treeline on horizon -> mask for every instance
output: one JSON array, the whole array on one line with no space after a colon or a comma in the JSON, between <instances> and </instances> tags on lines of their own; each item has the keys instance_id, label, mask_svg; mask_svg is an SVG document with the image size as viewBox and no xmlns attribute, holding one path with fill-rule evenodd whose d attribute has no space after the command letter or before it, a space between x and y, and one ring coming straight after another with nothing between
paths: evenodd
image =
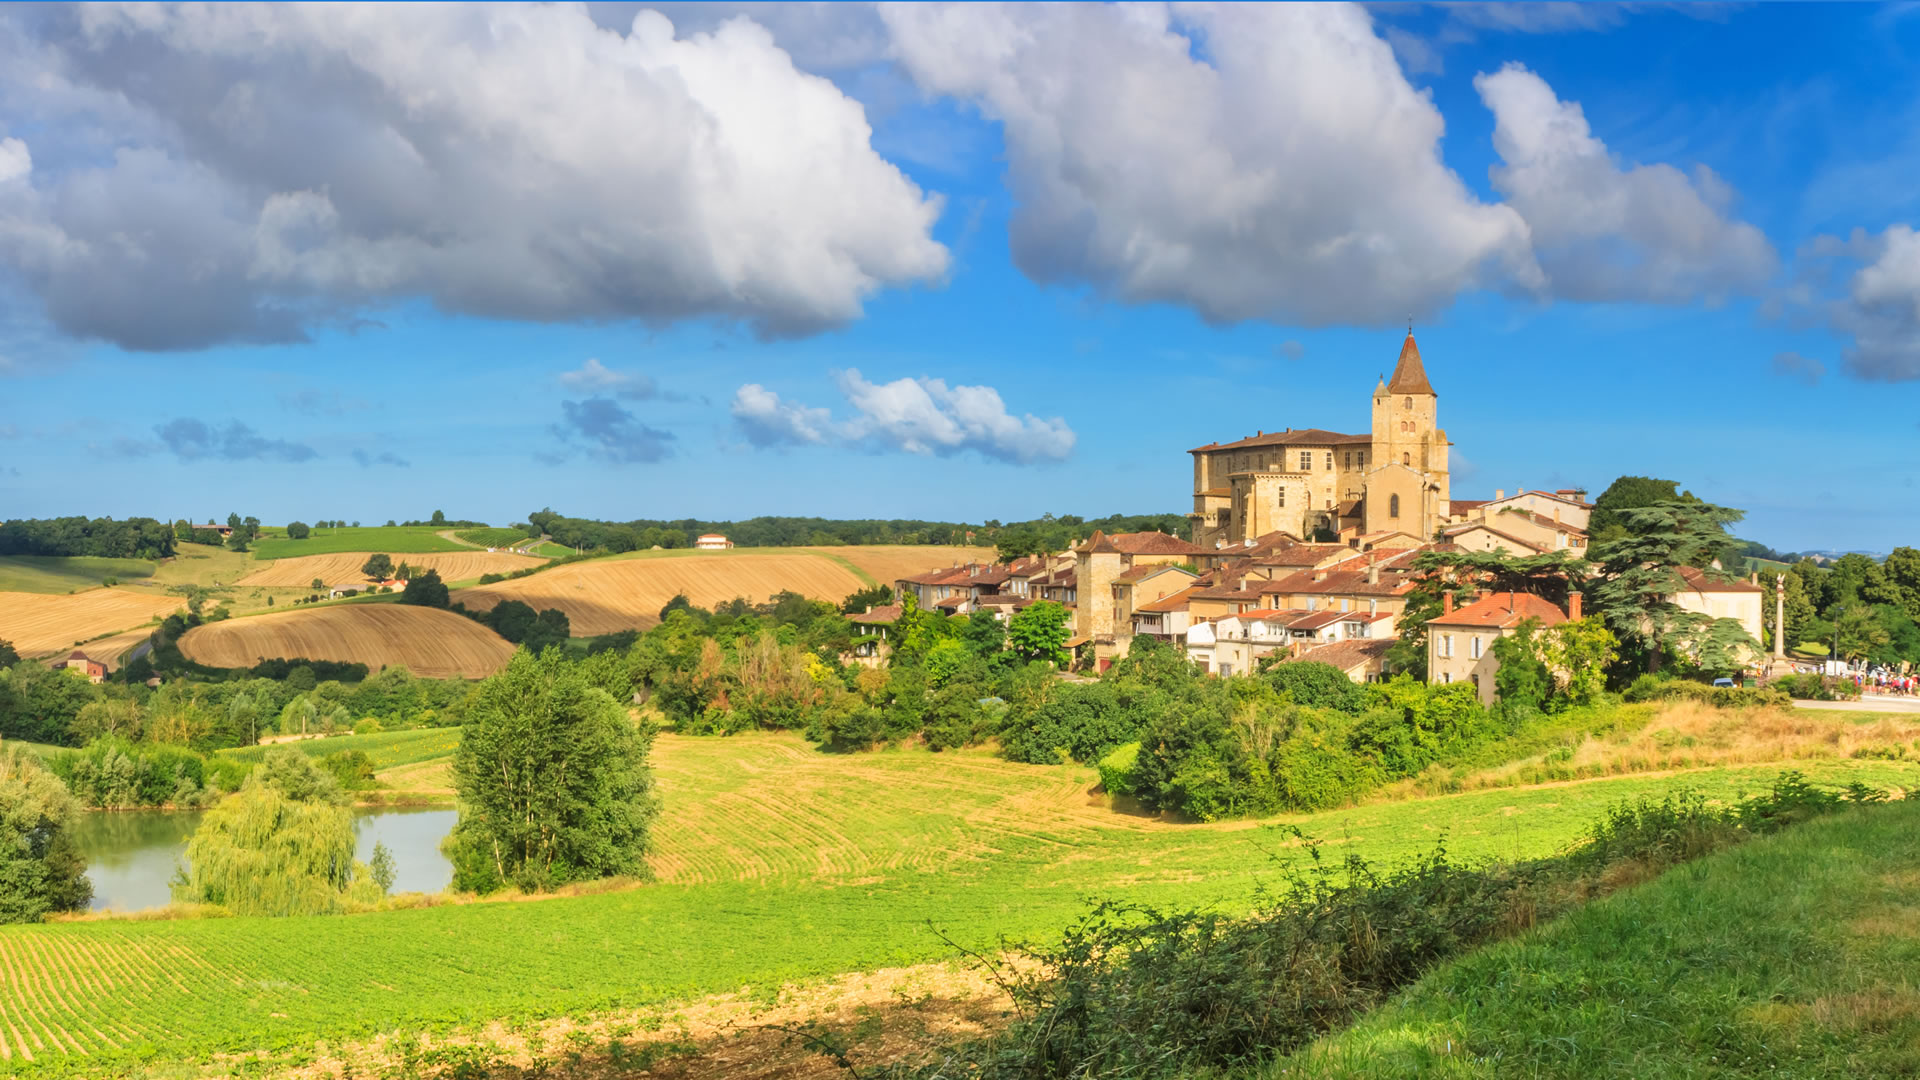
<instances>
[{"instance_id":1,"label":"treeline on horizon","mask_svg":"<svg viewBox=\"0 0 1920 1080\"><path fill-rule=\"evenodd\" d=\"M1184 514L1111 515L1090 519L1074 515L1047 515L1028 521L943 522L912 519L831 519L815 517L762 516L739 521L642 519L620 522L565 517L547 508L528 516L528 523L561 544L581 550L624 551L691 546L699 536L712 533L724 535L737 547L912 545L994 545L1007 534L1084 537L1096 528L1106 532L1165 531L1184 538L1189 532Z\"/></svg>"}]
</instances>

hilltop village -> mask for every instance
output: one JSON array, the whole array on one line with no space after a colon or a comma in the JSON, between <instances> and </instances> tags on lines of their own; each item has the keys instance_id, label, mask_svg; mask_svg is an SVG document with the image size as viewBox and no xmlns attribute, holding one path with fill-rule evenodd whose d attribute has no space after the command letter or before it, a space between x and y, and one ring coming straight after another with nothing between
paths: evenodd
<instances>
[{"instance_id":1,"label":"hilltop village","mask_svg":"<svg viewBox=\"0 0 1920 1080\"><path fill-rule=\"evenodd\" d=\"M1452 499L1447 433L1439 426L1438 397L1410 331L1391 374L1372 389L1370 433L1344 434L1319 428L1291 428L1193 448L1192 542L1161 532L1093 534L1066 554L969 565L899 578L895 590L925 608L958 615L986 609L1005 615L1037 601L1054 600L1071 611L1070 647L1102 671L1143 635L1180 645L1201 669L1223 676L1252 671L1257 661L1275 654L1332 664L1358 683L1391 676L1388 657L1415 581L1414 560L1426 551L1503 552L1514 557L1586 549L1591 506L1582 490L1496 490L1484 499ZM1531 618L1548 628L1581 616L1581 596L1574 592L1565 609L1537 596L1502 592L1475 597L1428 620L1428 671L1431 682L1472 682L1488 704L1494 694L1492 641ZM1763 590L1750 580L1714 581L1696 571L1682 571L1690 590L1672 598L1684 609L1739 620L1756 641L1762 640ZM852 617L879 638L901 611L897 604Z\"/></svg>"}]
</instances>

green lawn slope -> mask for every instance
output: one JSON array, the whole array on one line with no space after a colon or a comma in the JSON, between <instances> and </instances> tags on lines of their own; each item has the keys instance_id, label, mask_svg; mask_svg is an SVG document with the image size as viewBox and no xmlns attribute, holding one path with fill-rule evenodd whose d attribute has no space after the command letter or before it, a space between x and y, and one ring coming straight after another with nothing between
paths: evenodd
<instances>
[{"instance_id":1,"label":"green lawn slope","mask_svg":"<svg viewBox=\"0 0 1920 1080\"><path fill-rule=\"evenodd\" d=\"M1854 1078L1920 1076L1920 800L1874 806L1818 820L1670 871L1655 881L1617 893L1534 932L1441 968L1353 1028L1261 1071L1262 1078L1458 1077L1607 1078L1734 1077Z\"/></svg>"},{"instance_id":2,"label":"green lawn slope","mask_svg":"<svg viewBox=\"0 0 1920 1080\"><path fill-rule=\"evenodd\" d=\"M134 582L153 577L157 565L149 560L80 556L0 556L0 592L63 593L100 586L109 577L125 582Z\"/></svg>"},{"instance_id":3,"label":"green lawn slope","mask_svg":"<svg viewBox=\"0 0 1920 1080\"><path fill-rule=\"evenodd\" d=\"M362 527L314 528L307 539L294 540L281 536L258 539L250 546L257 559L276 559L349 552L382 552L390 554L409 554L471 551L472 547L439 535L444 529L428 526Z\"/></svg>"},{"instance_id":4,"label":"green lawn slope","mask_svg":"<svg viewBox=\"0 0 1920 1080\"><path fill-rule=\"evenodd\" d=\"M1097 897L1243 911L1283 861L1304 856L1287 834L1248 821L1185 826L1114 813L1092 792L1092 769L1013 765L982 752L822 755L789 734L702 739L662 737L654 758L665 807L656 829L661 883L622 892L532 902L459 905L351 916L73 922L0 928L0 969L33 974L0 983L0 1014L20 1019L10 1068L28 1072L100 1072L137 1058L202 1058L220 1051L262 1046L294 1056L315 1043L405 1027L457 1026L652 1004L845 972L947 959L954 955L928 924L970 948L992 948L1002 937L1052 939ZM1765 788L1779 769L1760 766L1672 776L1636 777L1384 803L1286 819L1327 843L1386 863L1429 850L1442 835L1459 856L1535 856L1564 849L1608 803L1686 783L1722 799ZM1814 780L1912 787L1920 767L1908 762L1837 761L1807 767Z\"/></svg>"}]
</instances>

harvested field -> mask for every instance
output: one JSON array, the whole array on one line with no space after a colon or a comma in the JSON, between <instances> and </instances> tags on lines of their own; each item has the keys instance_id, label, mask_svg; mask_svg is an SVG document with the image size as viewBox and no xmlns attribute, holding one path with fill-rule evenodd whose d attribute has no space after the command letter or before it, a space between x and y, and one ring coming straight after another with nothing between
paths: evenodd
<instances>
[{"instance_id":1,"label":"harvested field","mask_svg":"<svg viewBox=\"0 0 1920 1080\"><path fill-rule=\"evenodd\" d=\"M316 577L329 585L368 582L361 570L372 552L347 552L278 559L250 573L239 581L241 585L264 586L309 587ZM545 560L500 552L468 550L455 553L391 554L395 563L405 562L413 567L436 570L444 581L450 582L477 578L488 573L504 574L545 564Z\"/></svg>"},{"instance_id":2,"label":"harvested field","mask_svg":"<svg viewBox=\"0 0 1920 1080\"><path fill-rule=\"evenodd\" d=\"M90 658L105 664L110 671L120 668L124 654L151 637L156 628L149 625L101 639L79 646Z\"/></svg>"},{"instance_id":3,"label":"harvested field","mask_svg":"<svg viewBox=\"0 0 1920 1080\"><path fill-rule=\"evenodd\" d=\"M996 556L992 547L905 545L871 545L867 546L838 546L795 549L748 549L765 551L800 550L816 552L833 559L843 559L880 583L890 585L900 577L918 574L935 569L970 563L991 563Z\"/></svg>"},{"instance_id":4,"label":"harvested field","mask_svg":"<svg viewBox=\"0 0 1920 1080\"><path fill-rule=\"evenodd\" d=\"M69 595L0 592L0 639L11 641L22 656L42 655L73 648L75 642L138 626L184 606L182 597L118 588L100 588Z\"/></svg>"},{"instance_id":5,"label":"harvested field","mask_svg":"<svg viewBox=\"0 0 1920 1080\"><path fill-rule=\"evenodd\" d=\"M363 663L375 670L385 666L402 666L420 677L481 677L503 668L515 647L482 626L452 613L436 609L390 604L346 604L222 621L190 630L178 643L190 660L216 667L246 667L266 658L313 659Z\"/></svg>"},{"instance_id":6,"label":"harvested field","mask_svg":"<svg viewBox=\"0 0 1920 1080\"><path fill-rule=\"evenodd\" d=\"M452 598L471 609L489 610L502 600L515 599L539 609L558 608L567 614L574 636L590 636L656 625L660 609L677 594L684 594L696 605L707 607L741 597L760 603L778 591L791 590L813 598L837 602L866 586L856 573L838 561L813 552L774 548L778 553L740 552L611 559L565 565L521 579L459 590Z\"/></svg>"}]
</instances>

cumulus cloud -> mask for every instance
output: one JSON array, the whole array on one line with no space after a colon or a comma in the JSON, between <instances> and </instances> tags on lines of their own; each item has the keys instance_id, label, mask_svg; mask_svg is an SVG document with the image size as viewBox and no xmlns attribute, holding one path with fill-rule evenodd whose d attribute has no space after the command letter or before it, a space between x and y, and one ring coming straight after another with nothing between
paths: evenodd
<instances>
[{"instance_id":1,"label":"cumulus cloud","mask_svg":"<svg viewBox=\"0 0 1920 1080\"><path fill-rule=\"evenodd\" d=\"M61 330L138 349L193 348L226 341L300 341L318 321L350 322L363 307L424 298L452 312L532 321L738 319L764 335L804 334L853 320L876 289L942 278L949 254L929 233L941 206L873 150L864 109L825 79L800 71L764 28L742 17L681 37L660 13L641 10L620 30L601 28L577 6L511 4L374 7L265 5L62 8L0 17L0 94L30 103L34 128L71 143L62 161L11 138L1 146L0 264L20 275Z\"/></svg>"},{"instance_id":2,"label":"cumulus cloud","mask_svg":"<svg viewBox=\"0 0 1920 1080\"><path fill-rule=\"evenodd\" d=\"M178 418L154 428L162 446L184 461L211 459L230 461L264 460L285 463L305 462L318 456L316 451L308 445L263 436L241 421L231 420L223 427L216 427L194 418ZM122 439L123 449L130 451L137 445Z\"/></svg>"},{"instance_id":3,"label":"cumulus cloud","mask_svg":"<svg viewBox=\"0 0 1920 1080\"><path fill-rule=\"evenodd\" d=\"M1817 384L1826 372L1826 365L1816 358L1808 357L1794 351L1783 351L1775 355L1771 363L1772 371L1777 375L1798 380L1809 385Z\"/></svg>"},{"instance_id":4,"label":"cumulus cloud","mask_svg":"<svg viewBox=\"0 0 1920 1080\"><path fill-rule=\"evenodd\" d=\"M354 461L363 468L380 466L409 467L411 462L390 451L383 451L371 454L366 451L355 449L351 455Z\"/></svg>"},{"instance_id":5,"label":"cumulus cloud","mask_svg":"<svg viewBox=\"0 0 1920 1080\"><path fill-rule=\"evenodd\" d=\"M552 426L552 432L563 440L583 446L591 455L604 461L620 464L658 462L670 456L675 437L670 433L647 426L631 412L609 399L596 397L580 401L562 401L562 422Z\"/></svg>"},{"instance_id":6,"label":"cumulus cloud","mask_svg":"<svg viewBox=\"0 0 1920 1080\"><path fill-rule=\"evenodd\" d=\"M1503 162L1491 170L1492 183L1524 219L1552 295L1573 300L1676 303L1758 290L1773 277L1779 262L1760 229L1729 217L1732 190L1707 167L1698 166L1691 177L1669 164L1623 166L1592 133L1579 103L1560 101L1545 80L1521 66L1510 64L1497 73L1476 75L1474 85L1495 119L1494 147Z\"/></svg>"},{"instance_id":7,"label":"cumulus cloud","mask_svg":"<svg viewBox=\"0 0 1920 1080\"><path fill-rule=\"evenodd\" d=\"M749 441L758 446L839 444L920 454L947 456L970 450L991 459L1015 463L1061 460L1069 456L1078 438L1063 419L1010 415L998 391L988 386L948 386L942 379L904 378L885 383L870 382L857 369L841 373L836 383L854 415L836 422L830 410L786 401L757 383L738 389L731 407L736 424Z\"/></svg>"},{"instance_id":8,"label":"cumulus cloud","mask_svg":"<svg viewBox=\"0 0 1920 1080\"><path fill-rule=\"evenodd\" d=\"M1826 236L1809 246L1807 254L1817 261L1844 260L1853 267L1840 296L1823 302L1829 328L1853 340L1842 356L1846 370L1861 378L1891 382L1920 379L1920 233L1907 224L1894 224L1876 236L1857 229L1848 241Z\"/></svg>"},{"instance_id":9,"label":"cumulus cloud","mask_svg":"<svg viewBox=\"0 0 1920 1080\"><path fill-rule=\"evenodd\" d=\"M649 376L618 372L606 367L596 358L588 358L580 369L563 373L558 378L562 386L582 393L607 393L629 400L649 400L659 395L657 383Z\"/></svg>"},{"instance_id":10,"label":"cumulus cloud","mask_svg":"<svg viewBox=\"0 0 1920 1080\"><path fill-rule=\"evenodd\" d=\"M1265 319L1308 325L1380 322L1439 309L1465 288L1512 282L1531 288L1542 281L1528 248L1526 225L1511 207L1480 203L1440 158L1443 117L1428 96L1414 89L1362 8L1330 5L1237 5L1180 7L1067 5L892 5L881 8L901 62L924 90L973 100L1002 123L1016 208L1011 222L1013 255L1026 274L1046 283L1082 283L1123 301L1182 303L1214 322Z\"/></svg>"}]
</instances>

